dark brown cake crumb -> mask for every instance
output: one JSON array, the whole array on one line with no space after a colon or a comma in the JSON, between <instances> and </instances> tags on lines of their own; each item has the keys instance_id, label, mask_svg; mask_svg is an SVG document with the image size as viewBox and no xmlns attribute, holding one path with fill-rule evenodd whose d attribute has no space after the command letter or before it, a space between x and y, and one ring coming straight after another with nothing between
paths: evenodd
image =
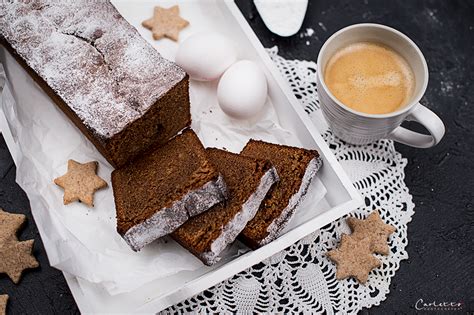
<instances>
[{"instance_id":1,"label":"dark brown cake crumb","mask_svg":"<svg viewBox=\"0 0 474 315\"><path fill-rule=\"evenodd\" d=\"M132 163L112 173L112 182L116 206L117 222L117 230L135 251L152 241L173 231L190 217L198 214L208 209L217 203L225 199L226 191L224 182L216 169L208 159L205 150L197 136L192 130L188 129L181 134L175 137L162 147L154 148Z\"/></svg>"},{"instance_id":2,"label":"dark brown cake crumb","mask_svg":"<svg viewBox=\"0 0 474 315\"><path fill-rule=\"evenodd\" d=\"M218 262L220 253L231 243L232 243L245 226L248 221L252 219L259 207L261 202L272 185L277 181L278 177L272 165L266 160L250 158L213 148L206 150L211 161L224 177L229 193L229 199L222 203L197 216L192 218L171 234L172 238L190 251L208 265Z\"/></svg>"}]
</instances>

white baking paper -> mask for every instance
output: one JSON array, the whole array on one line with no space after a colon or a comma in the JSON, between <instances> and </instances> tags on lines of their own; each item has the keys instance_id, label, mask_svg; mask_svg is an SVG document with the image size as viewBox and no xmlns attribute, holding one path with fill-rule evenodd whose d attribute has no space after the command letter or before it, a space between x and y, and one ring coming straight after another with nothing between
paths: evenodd
<instances>
[{"instance_id":1,"label":"white baking paper","mask_svg":"<svg viewBox=\"0 0 474 315\"><path fill-rule=\"evenodd\" d=\"M96 149L57 107L52 101L4 49L0 54L0 59L5 67L8 81L1 96L1 107L6 119L1 126L2 130L8 130L12 137L7 140L17 167L17 182L26 192L52 266L90 282L102 285L112 295L131 291L153 280L187 270L195 270L204 266L201 262L173 241L166 238L155 242L138 253L133 252L116 231L115 209L110 179L112 168ZM271 142L298 145L298 140L279 126L278 119L269 100L260 116L252 122L240 122L229 119L218 107L215 94L215 83L191 82L190 92L192 108L193 128L206 146L224 148L237 153L250 138L263 139ZM99 160L99 175L109 183L110 187L95 194L95 206L92 210L77 202L66 206L62 204L62 189L53 184L53 179L65 173L68 158L83 162ZM324 197L325 189L318 179L313 184L307 201L315 205ZM225 261L247 250L241 245L235 245L225 252ZM0 75L4 77L3 68Z\"/></svg>"}]
</instances>

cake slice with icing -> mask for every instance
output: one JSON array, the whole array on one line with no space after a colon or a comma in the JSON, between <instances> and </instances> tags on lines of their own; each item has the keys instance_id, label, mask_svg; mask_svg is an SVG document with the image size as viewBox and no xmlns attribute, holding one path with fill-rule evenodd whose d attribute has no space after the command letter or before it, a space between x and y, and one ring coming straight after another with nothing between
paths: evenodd
<instances>
[{"instance_id":1,"label":"cake slice with icing","mask_svg":"<svg viewBox=\"0 0 474 315\"><path fill-rule=\"evenodd\" d=\"M255 140L250 140L241 152L242 155L261 159L268 159L275 167L279 175L280 180L270 191L261 205L256 215L248 224L238 238L253 250L267 244L276 239L293 215L298 205L306 194L311 181L323 163L317 151L294 147L274 144Z\"/></svg>"},{"instance_id":2,"label":"cake slice with icing","mask_svg":"<svg viewBox=\"0 0 474 315\"><path fill-rule=\"evenodd\" d=\"M253 218L266 194L271 187L279 179L275 169L267 160L255 159L217 149L206 149L208 157L224 177L229 193L229 199L222 203L197 216L192 218L171 234L172 238L208 265L212 265L218 261L223 250L236 239L238 235L244 228L248 221Z\"/></svg>"},{"instance_id":3,"label":"cake slice with icing","mask_svg":"<svg viewBox=\"0 0 474 315\"><path fill-rule=\"evenodd\" d=\"M149 243L172 232L191 217L199 214L225 199L227 194L226 186L223 178L207 157L205 150L196 134L192 130L188 129L163 146L153 149L139 159L124 167L116 170L112 174L112 185L115 199L118 231L133 250L138 251Z\"/></svg>"}]
</instances>

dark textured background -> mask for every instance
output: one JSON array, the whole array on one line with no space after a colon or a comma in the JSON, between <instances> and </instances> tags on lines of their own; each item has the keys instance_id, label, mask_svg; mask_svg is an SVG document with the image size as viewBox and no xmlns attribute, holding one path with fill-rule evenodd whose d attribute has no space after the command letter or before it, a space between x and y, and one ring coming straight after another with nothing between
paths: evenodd
<instances>
[{"instance_id":1,"label":"dark textured background","mask_svg":"<svg viewBox=\"0 0 474 315\"><path fill-rule=\"evenodd\" d=\"M377 1L373 0L355 1L310 0L307 16L299 34L289 38L281 38L270 33L265 27L251 1L237 0L239 6L265 47L279 46L280 55L290 59L316 60L318 52L324 41L334 32L343 27L354 23L365 22L383 23L398 29L413 39L425 54L430 70L430 80L427 93L422 102L440 115L446 124L447 132L443 141L435 148L424 150L397 145L397 149L409 162L405 170L407 184L416 204L414 219L409 225L409 244L407 248L410 258L402 263L390 286L391 292L381 306L364 309L361 313L386 314L415 312L414 305L419 298L431 302L463 302L465 311L474 311L474 110L474 93L471 88L474 70L471 55L474 51L474 1ZM69 314L78 312L62 274L49 266L43 246L31 214L27 197L15 183L15 169L3 140L0 144L0 206L8 211L26 213L29 222L21 235L22 239L35 238L35 254L41 264L41 268L27 272L18 286L4 276L0 276L0 293L8 293L10 297L8 312L12 314ZM316 31L309 37L301 35L308 27ZM413 124L410 128L419 128Z\"/></svg>"}]
</instances>

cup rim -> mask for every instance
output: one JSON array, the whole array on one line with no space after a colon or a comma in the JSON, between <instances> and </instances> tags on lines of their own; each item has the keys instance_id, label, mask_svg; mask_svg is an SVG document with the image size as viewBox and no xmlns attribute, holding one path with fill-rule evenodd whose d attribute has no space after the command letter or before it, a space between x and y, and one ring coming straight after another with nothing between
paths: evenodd
<instances>
[{"instance_id":1,"label":"cup rim","mask_svg":"<svg viewBox=\"0 0 474 315\"><path fill-rule=\"evenodd\" d=\"M339 30L330 36L324 43L319 52L317 60L317 74L319 78L319 82L322 86L322 87L331 99L334 102L346 110L356 115L369 118L384 118L393 117L408 112L419 102L426 91L429 79L429 74L426 60L423 54L417 45L405 34L391 27L382 24L372 23L359 23L357 24L350 25ZM421 59L424 75L424 80L422 88L409 104L398 110L393 112L382 114L371 114L357 111L347 106L338 100L331 92L326 85L324 79L321 59L324 51L332 40L342 33L355 28L359 28L361 27L371 27L384 29L386 31L392 32L406 41L413 47Z\"/></svg>"}]
</instances>

